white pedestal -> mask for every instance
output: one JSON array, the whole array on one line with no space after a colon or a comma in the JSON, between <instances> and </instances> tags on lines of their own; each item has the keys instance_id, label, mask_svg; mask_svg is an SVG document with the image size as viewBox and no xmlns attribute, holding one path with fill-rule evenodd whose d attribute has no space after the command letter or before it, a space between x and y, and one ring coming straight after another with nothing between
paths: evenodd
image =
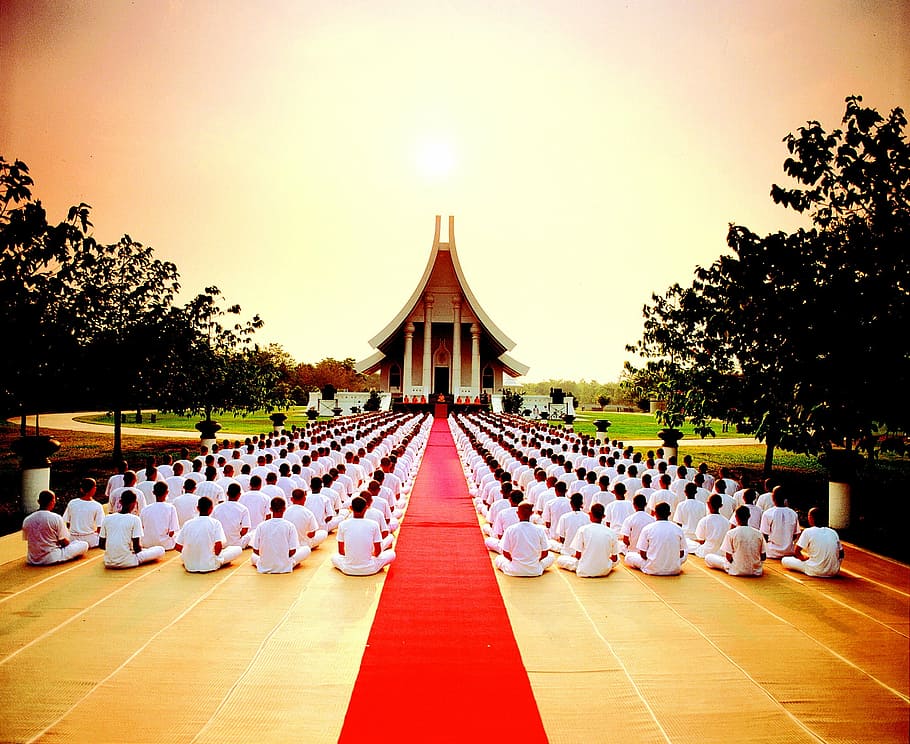
<instances>
[{"instance_id":1,"label":"white pedestal","mask_svg":"<svg viewBox=\"0 0 910 744\"><path fill-rule=\"evenodd\" d=\"M209 449L210 453L213 445L217 443L217 438L201 438L201 444Z\"/></svg>"},{"instance_id":2,"label":"white pedestal","mask_svg":"<svg viewBox=\"0 0 910 744\"><path fill-rule=\"evenodd\" d=\"M828 523L831 528L836 530L848 528L850 521L851 499L851 485L847 483L829 481L829 488Z\"/></svg>"},{"instance_id":3,"label":"white pedestal","mask_svg":"<svg viewBox=\"0 0 910 744\"><path fill-rule=\"evenodd\" d=\"M24 515L28 515L38 510L38 496L41 491L50 489L50 467L44 467L42 468L35 468L23 469L21 475L21 504Z\"/></svg>"}]
</instances>

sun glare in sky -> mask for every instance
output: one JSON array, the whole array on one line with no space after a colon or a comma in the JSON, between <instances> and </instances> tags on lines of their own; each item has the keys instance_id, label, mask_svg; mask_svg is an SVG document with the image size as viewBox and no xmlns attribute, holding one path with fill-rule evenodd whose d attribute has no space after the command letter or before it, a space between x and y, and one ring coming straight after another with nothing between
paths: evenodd
<instances>
[{"instance_id":1,"label":"sun glare in sky","mask_svg":"<svg viewBox=\"0 0 910 744\"><path fill-rule=\"evenodd\" d=\"M429 181L444 181L450 176L456 165L457 159L455 149L450 139L442 137L425 137L417 143L414 153L414 160L418 171L423 178Z\"/></svg>"}]
</instances>

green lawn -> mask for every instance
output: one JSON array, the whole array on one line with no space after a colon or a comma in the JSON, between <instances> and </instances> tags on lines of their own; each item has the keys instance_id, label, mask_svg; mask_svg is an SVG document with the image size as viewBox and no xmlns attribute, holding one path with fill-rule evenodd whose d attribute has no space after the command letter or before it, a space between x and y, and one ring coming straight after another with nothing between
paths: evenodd
<instances>
[{"instance_id":1,"label":"green lawn","mask_svg":"<svg viewBox=\"0 0 910 744\"><path fill-rule=\"evenodd\" d=\"M246 416L227 414L213 416L222 426L223 431L240 434L256 434L272 432L273 426L266 411L258 411ZM127 412L125 426L150 429L170 429L198 433L194 426L202 417L197 415L189 416L180 416L169 413L156 413L156 423L150 423L150 413L144 411L142 424L135 424L135 412ZM283 412L289 415L283 426L289 430L294 424L302 428L308 421L305 406L295 406ZM77 420L89 423L105 424L113 426L113 417L105 415L80 417Z\"/></svg>"},{"instance_id":2,"label":"green lawn","mask_svg":"<svg viewBox=\"0 0 910 744\"><path fill-rule=\"evenodd\" d=\"M600 437L593 425L594 420L605 419L610 421L611 425L606 434L610 439L629 440L657 439L657 432L664 428L656 422L653 414L647 413L637 413L586 411L578 411L572 428L577 432ZM714 421L713 426L716 437L731 438L744 438L748 435L739 434L732 430L728 432L722 432L722 421ZM686 424L681 428L685 435L684 446L688 445L690 441L698 441L690 424Z\"/></svg>"}]
</instances>

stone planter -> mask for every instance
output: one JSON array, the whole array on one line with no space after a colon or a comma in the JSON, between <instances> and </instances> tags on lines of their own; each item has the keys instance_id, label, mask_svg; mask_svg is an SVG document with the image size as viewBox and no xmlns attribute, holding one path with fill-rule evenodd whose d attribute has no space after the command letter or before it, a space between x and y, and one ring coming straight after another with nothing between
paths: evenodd
<instances>
[{"instance_id":1,"label":"stone planter","mask_svg":"<svg viewBox=\"0 0 910 744\"><path fill-rule=\"evenodd\" d=\"M315 421L318 417L318 410L311 408L306 411L306 414L309 421Z\"/></svg>"},{"instance_id":2,"label":"stone planter","mask_svg":"<svg viewBox=\"0 0 910 744\"><path fill-rule=\"evenodd\" d=\"M281 430L287 418L287 415L283 413L274 413L269 416L269 418L273 425L273 429L277 431Z\"/></svg>"},{"instance_id":3,"label":"stone planter","mask_svg":"<svg viewBox=\"0 0 910 744\"><path fill-rule=\"evenodd\" d=\"M608 420L604 419L599 419L592 422L595 429L598 433L598 435L606 435L607 432L612 423ZM606 436L598 436L598 439L606 439Z\"/></svg>"},{"instance_id":4,"label":"stone planter","mask_svg":"<svg viewBox=\"0 0 910 744\"><path fill-rule=\"evenodd\" d=\"M216 443L216 434L222 427L218 422L210 420L201 420L194 427L200 431L200 438L203 445L209 448Z\"/></svg>"},{"instance_id":5,"label":"stone planter","mask_svg":"<svg viewBox=\"0 0 910 744\"><path fill-rule=\"evenodd\" d=\"M662 441L662 446L664 450L665 458L676 457L678 453L679 440L683 438L683 431L673 428L659 430L658 436Z\"/></svg>"},{"instance_id":6,"label":"stone planter","mask_svg":"<svg viewBox=\"0 0 910 744\"><path fill-rule=\"evenodd\" d=\"M59 450L61 445L59 441L47 435L23 437L13 441L11 448L20 458L21 477L20 498L22 511L26 516L38 510L38 494L43 490L50 489L50 456Z\"/></svg>"},{"instance_id":7,"label":"stone planter","mask_svg":"<svg viewBox=\"0 0 910 744\"><path fill-rule=\"evenodd\" d=\"M337 417L341 416L343 412L343 408L337 406L332 409L333 416Z\"/></svg>"},{"instance_id":8,"label":"stone planter","mask_svg":"<svg viewBox=\"0 0 910 744\"><path fill-rule=\"evenodd\" d=\"M819 460L828 472L828 525L833 529L838 530L847 529L850 525L852 502L852 484L855 480L861 463L861 458L855 451L833 450L819 456Z\"/></svg>"}]
</instances>

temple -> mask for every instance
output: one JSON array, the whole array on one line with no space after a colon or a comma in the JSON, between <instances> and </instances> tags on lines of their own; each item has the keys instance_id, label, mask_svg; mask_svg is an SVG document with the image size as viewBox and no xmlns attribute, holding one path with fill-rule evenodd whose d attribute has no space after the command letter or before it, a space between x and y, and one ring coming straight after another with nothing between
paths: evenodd
<instances>
[{"instance_id":1,"label":"temple","mask_svg":"<svg viewBox=\"0 0 910 744\"><path fill-rule=\"evenodd\" d=\"M358 371L366 373L380 372L380 391L390 394L394 405L444 400L449 403L462 404L485 402L502 387L504 376L516 377L527 373L528 367L507 354L516 344L496 326L480 305L468 285L457 256L454 229L454 216L448 218L448 243L440 240L441 216L436 216L434 241L427 265L415 290L399 312L369 343L378 351L355 365Z\"/></svg>"}]
</instances>

